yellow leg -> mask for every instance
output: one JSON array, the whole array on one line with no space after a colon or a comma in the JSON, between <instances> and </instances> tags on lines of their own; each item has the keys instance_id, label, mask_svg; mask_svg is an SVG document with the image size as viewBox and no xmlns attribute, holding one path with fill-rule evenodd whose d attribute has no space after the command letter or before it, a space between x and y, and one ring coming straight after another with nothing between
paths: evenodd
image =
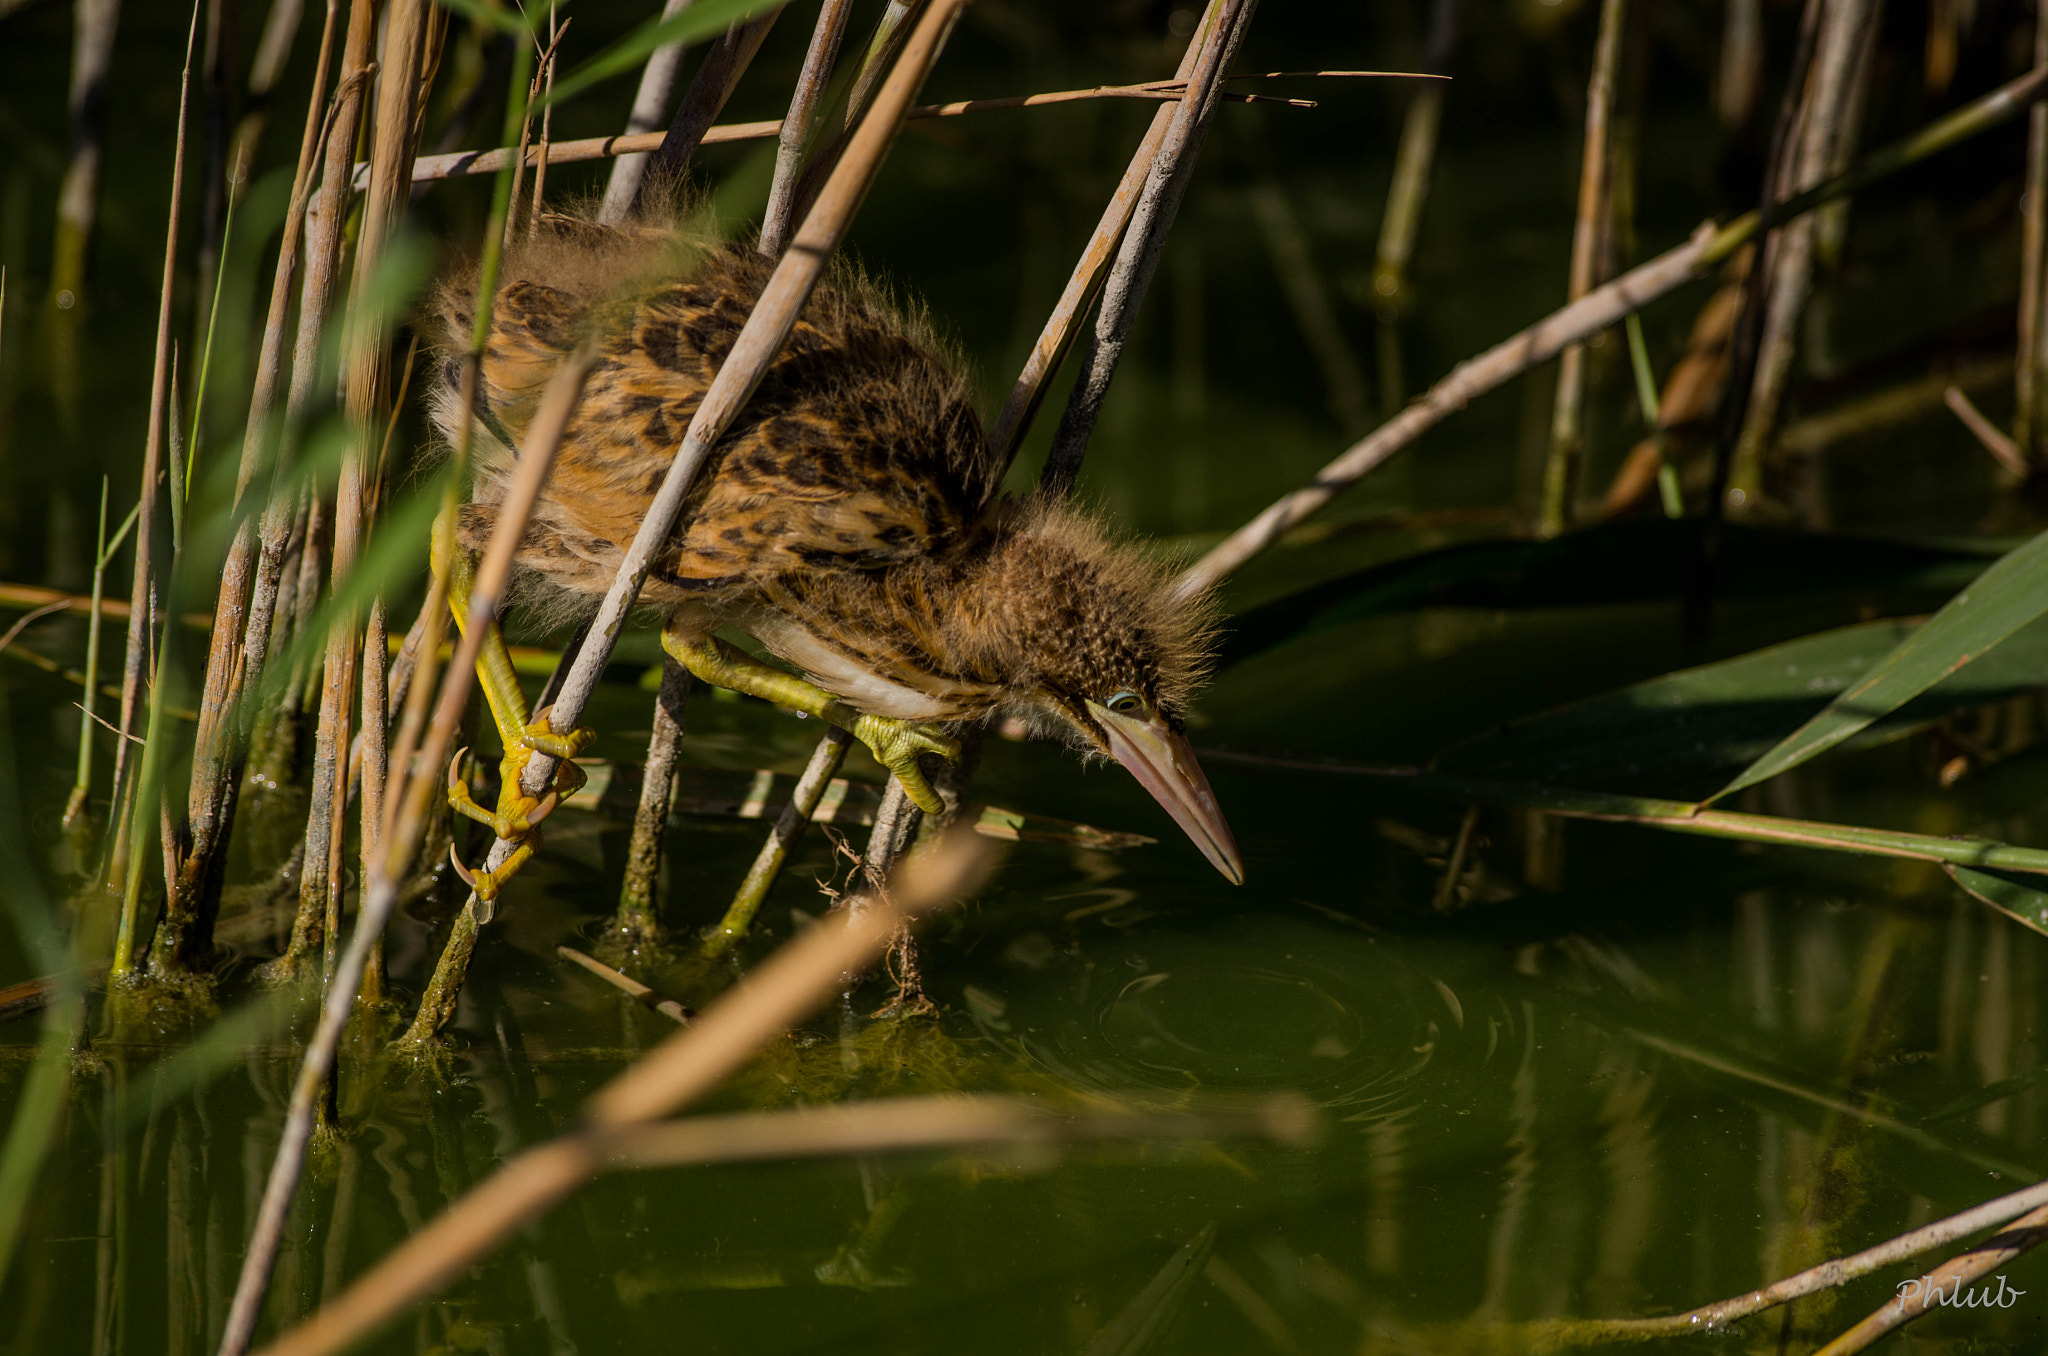
<instances>
[{"instance_id":1,"label":"yellow leg","mask_svg":"<svg viewBox=\"0 0 2048 1356\"><path fill-rule=\"evenodd\" d=\"M461 871L481 899L491 900L532 855L539 843L538 823L552 811L561 796L582 787L586 775L570 760L591 742L595 732L582 728L557 733L552 727L547 709L531 715L502 635L495 621L488 623L477 661L478 678L506 753L500 764L500 789L496 808L485 810L450 768L449 801L455 812L491 827L496 836L514 845L514 851L496 870ZM440 551L443 535L437 523L434 539L433 566L446 579L449 605L459 628L466 625L476 563L466 551L457 550L451 560ZM536 752L560 759L554 785L541 799L526 795L520 782L527 764Z\"/></svg>"},{"instance_id":2,"label":"yellow leg","mask_svg":"<svg viewBox=\"0 0 2048 1356\"><path fill-rule=\"evenodd\" d=\"M943 806L917 764L920 753L934 753L950 761L959 755L959 743L929 725L902 719L861 714L832 694L791 673L769 667L713 637L693 637L680 632L672 623L663 633L663 648L672 658L704 682L762 698L789 709L821 718L847 731L869 748L878 762L894 775L911 799L922 811L937 814Z\"/></svg>"}]
</instances>

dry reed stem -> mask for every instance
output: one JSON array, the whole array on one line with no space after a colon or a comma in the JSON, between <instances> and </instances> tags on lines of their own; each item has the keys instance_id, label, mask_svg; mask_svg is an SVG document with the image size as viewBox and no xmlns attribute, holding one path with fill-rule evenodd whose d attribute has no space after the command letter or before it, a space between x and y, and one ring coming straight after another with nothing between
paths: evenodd
<instances>
[{"instance_id":1,"label":"dry reed stem","mask_svg":"<svg viewBox=\"0 0 2048 1356\"><path fill-rule=\"evenodd\" d=\"M1610 129L1628 0L1603 0L1592 71L1586 95L1586 114L1576 218L1568 276L1567 303L1578 300L1595 284L1601 244L1611 216L1612 151ZM1586 355L1583 343L1568 344L1560 357L1537 525L1539 537L1555 537L1571 523L1583 450L1583 415L1586 381Z\"/></svg>"},{"instance_id":2,"label":"dry reed stem","mask_svg":"<svg viewBox=\"0 0 2048 1356\"><path fill-rule=\"evenodd\" d=\"M991 429L989 442L1006 468L1013 460L1048 386L1074 341L1079 324L1097 294L1110 263L1130 221L1174 117L1174 109L1166 106L1157 111L1066 284ZM1177 78L1184 80L1191 75L1201 50L1200 36L1207 28L1198 26L1183 54ZM1211 0L1211 11L1221 0Z\"/></svg>"},{"instance_id":3,"label":"dry reed stem","mask_svg":"<svg viewBox=\"0 0 2048 1356\"><path fill-rule=\"evenodd\" d=\"M678 180L783 10L779 5L733 26L708 52L683 97L668 130L651 160L666 180Z\"/></svg>"},{"instance_id":4,"label":"dry reed stem","mask_svg":"<svg viewBox=\"0 0 2048 1356\"><path fill-rule=\"evenodd\" d=\"M1175 104L1184 97L1175 80L1145 84L1102 87L921 106L906 113L907 120L953 117L993 110L1038 107L1100 99L1128 99ZM414 182L420 183L496 172L514 161L514 150L499 148L420 156L414 166ZM549 159L553 165L649 153L659 148L667 133L615 135L558 142L551 147ZM781 137L784 120L712 125L704 133L699 145L724 144ZM1279 102L1296 107L1314 107L1312 100L1282 100L1225 92L1221 97L1234 103ZM367 162L357 166L358 187L367 184ZM1316 74L1336 76L1368 73L1329 72ZM530 164L533 153L529 148L525 154Z\"/></svg>"},{"instance_id":5,"label":"dry reed stem","mask_svg":"<svg viewBox=\"0 0 2048 1356\"><path fill-rule=\"evenodd\" d=\"M682 1108L722 1082L768 1041L783 1033L836 991L841 973L867 963L888 942L898 924L971 890L988 863L988 853L967 834L904 865L891 901L861 914L837 912L784 946L740 981L695 1023L665 1040L595 1093L586 1104L587 1129L526 1151L483 1181L387 1255L339 1296L265 1350L264 1356L309 1356L338 1350L356 1341L481 1258L504 1238L602 1169L609 1132L632 1129Z\"/></svg>"},{"instance_id":6,"label":"dry reed stem","mask_svg":"<svg viewBox=\"0 0 2048 1356\"><path fill-rule=\"evenodd\" d=\"M1747 1293L1699 1307L1681 1314L1642 1319L1602 1321L1585 1326L1602 1337L1631 1340L1709 1331L1736 1320L1827 1289L1835 1288L1991 1227L2048 1207L2048 1183L2041 1183L1995 1199L1845 1257L1836 1258Z\"/></svg>"},{"instance_id":7,"label":"dry reed stem","mask_svg":"<svg viewBox=\"0 0 2048 1356\"><path fill-rule=\"evenodd\" d=\"M2025 481L2028 471L2028 463L2017 441L2003 433L1977 408L1960 386L1950 383L1943 388L1942 400L1993 458L2013 484Z\"/></svg>"},{"instance_id":8,"label":"dry reed stem","mask_svg":"<svg viewBox=\"0 0 2048 1356\"><path fill-rule=\"evenodd\" d=\"M1798 328L1811 292L1817 221L1808 216L1777 231L1763 254L1768 263L1762 322L1740 430L1730 464L1725 506L1731 508L1753 507L1763 494L1764 454L1778 427L1798 339ZM1846 113L1859 106L1854 79L1859 51L1875 17L1870 0L1830 0L1822 16L1787 168L1773 197L1811 187L1836 170L1841 149L1851 143L1855 130L1845 125Z\"/></svg>"},{"instance_id":9,"label":"dry reed stem","mask_svg":"<svg viewBox=\"0 0 2048 1356\"><path fill-rule=\"evenodd\" d=\"M136 731L145 663L155 626L158 600L155 595L154 538L158 483L163 471L163 444L169 399L170 331L174 295L193 47L198 25L199 2L194 0L181 82L153 368L152 383L135 538L135 565L130 596L136 607L129 620L123 680L114 775L117 804L128 763L128 746ZM110 970L117 981L132 973L141 867L136 857L156 790L148 781L161 762L162 749L145 744L141 768L128 792L134 813L118 822L111 871L124 892ZM161 711L161 692L152 685L152 723Z\"/></svg>"},{"instance_id":10,"label":"dry reed stem","mask_svg":"<svg viewBox=\"0 0 2048 1356\"><path fill-rule=\"evenodd\" d=\"M853 0L823 0L790 103L789 110L777 128L779 143L758 249L769 258L780 257L794 220L795 195L804 147L812 132L817 111L839 51Z\"/></svg>"},{"instance_id":11,"label":"dry reed stem","mask_svg":"<svg viewBox=\"0 0 2048 1356\"><path fill-rule=\"evenodd\" d=\"M1219 102L1220 84L1248 28L1258 0L1223 0L1212 8L1194 70L1188 81L1189 96L1179 102L1106 279L1089 345L1040 477L1040 491L1060 495L1071 493L1110 382L1135 321L1165 241L1194 170L1195 161Z\"/></svg>"},{"instance_id":12,"label":"dry reed stem","mask_svg":"<svg viewBox=\"0 0 2048 1356\"><path fill-rule=\"evenodd\" d=\"M1185 597L1215 585L1380 464L1472 400L1558 354L1564 345L1604 329L1720 264L1759 233L1764 215L1752 211L1717 229L1712 222L1703 223L1686 242L1624 274L1458 366L1414 402L1327 464L1308 485L1285 495L1198 559L1176 582L1176 592ZM2031 71L1882 150L1832 179L1773 205L1770 221L1791 220L2008 120L2048 93L2048 66Z\"/></svg>"},{"instance_id":13,"label":"dry reed stem","mask_svg":"<svg viewBox=\"0 0 2048 1356\"><path fill-rule=\"evenodd\" d=\"M557 945L557 954L586 970L652 1010L668 1017L679 1025L688 1025L697 1015L674 1000L667 998L647 986L581 951L565 945Z\"/></svg>"},{"instance_id":14,"label":"dry reed stem","mask_svg":"<svg viewBox=\"0 0 2048 1356\"><path fill-rule=\"evenodd\" d=\"M272 97L290 54L292 43L303 16L304 0L272 0L252 60L243 114L235 130L228 170L236 185L247 188L257 149L270 117Z\"/></svg>"},{"instance_id":15,"label":"dry reed stem","mask_svg":"<svg viewBox=\"0 0 2048 1356\"><path fill-rule=\"evenodd\" d=\"M2042 1206L2017 1219L2008 1229L1917 1278L1918 1286L1909 1301L1902 1283L1897 1297L1821 1348L1814 1356L1845 1356L1865 1349L1888 1333L1916 1319L1948 1300L1958 1297L1962 1288L2048 1240L2048 1206Z\"/></svg>"},{"instance_id":16,"label":"dry reed stem","mask_svg":"<svg viewBox=\"0 0 2048 1356\"><path fill-rule=\"evenodd\" d=\"M656 48L647 58L623 134L628 137L650 134L663 126L686 45L671 42ZM619 155L614 162L599 211L600 223L617 226L627 218L636 199L649 157L645 152ZM665 0L661 17L664 22L689 7L693 0ZM553 158L560 162L559 152Z\"/></svg>"},{"instance_id":17,"label":"dry reed stem","mask_svg":"<svg viewBox=\"0 0 2048 1356\"><path fill-rule=\"evenodd\" d=\"M2048 106L2036 105L2030 112L2025 184L2022 199L2022 253L2015 370L2015 439L2029 466L2042 459L2044 449L2042 395L2048 380L2048 336L2044 336L2044 290L2048 290L2048 264L2044 264L2044 250L2048 250ZM2037 11L2033 48L2035 67L2048 67L2048 10Z\"/></svg>"}]
</instances>

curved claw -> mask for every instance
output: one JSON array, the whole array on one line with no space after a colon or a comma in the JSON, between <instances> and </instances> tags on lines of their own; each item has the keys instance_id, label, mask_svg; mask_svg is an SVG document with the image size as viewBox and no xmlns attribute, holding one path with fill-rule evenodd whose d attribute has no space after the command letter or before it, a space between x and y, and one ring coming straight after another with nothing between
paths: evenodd
<instances>
[{"instance_id":1,"label":"curved claw","mask_svg":"<svg viewBox=\"0 0 2048 1356\"><path fill-rule=\"evenodd\" d=\"M474 891L478 888L478 877L467 868L461 860L452 842L448 850L449 860L453 869L466 886Z\"/></svg>"}]
</instances>

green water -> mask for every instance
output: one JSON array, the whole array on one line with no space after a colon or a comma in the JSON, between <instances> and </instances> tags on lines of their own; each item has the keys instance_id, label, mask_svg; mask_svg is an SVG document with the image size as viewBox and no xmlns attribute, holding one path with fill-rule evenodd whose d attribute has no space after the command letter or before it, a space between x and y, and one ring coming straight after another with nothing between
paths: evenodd
<instances>
[{"instance_id":1,"label":"green water","mask_svg":"<svg viewBox=\"0 0 2048 1356\"><path fill-rule=\"evenodd\" d=\"M963 1089L1172 1110L1289 1091L1318 1111L1309 1142L1237 1137L652 1170L600 1179L367 1345L387 1352L1421 1352L1534 1348L1540 1320L1668 1313L1736 1293L2017 1187L2042 1172L2041 938L1963 896L1935 869L1488 812L1452 908L1432 904L1464 810L1376 783L1210 758L1209 772L1246 855L1248 884L1227 886L1128 777L1050 747L989 741L975 793L994 804L1157 838L1117 853L1022 842L974 899L925 927L919 955L933 1016L875 1023L886 989L865 985L712 1098L709 1112ZM1368 278L1402 98L1384 86L1317 89L1321 109L1226 108L1091 453L1083 489L1141 531L1190 540L1233 527L1348 442L1247 205L1256 182L1284 188L1359 367L1375 371ZM617 817L566 810L480 948L440 1077L353 1055L342 1076L345 1135L315 1155L287 1232L263 1331L305 1315L510 1156L575 1123L583 1098L674 1028L556 957L558 944L587 945L616 898L627 834ZM195 1089L164 1063L190 1032L115 1023L97 1007L13 1272L0 1283L0 1352L194 1353L213 1349L280 1124L307 1013L257 1022ZM1803 588L1728 601L1706 637L1686 635L1673 595L1399 608L1325 627L1237 662L1202 701L1195 739L1222 752L1413 762L1506 720L1703 660L1942 599L1925 583ZM66 11L48 3L0 21L6 302L0 360L0 578L81 587L102 470L122 512L142 422L179 16L131 5L124 21L85 398L69 421L47 398L34 341L62 135ZM862 258L929 301L999 396L1148 114L1120 105L950 122L906 137L854 236ZM1592 31L1582 8L1545 39L1530 8L1472 14L1402 342L1413 386L1554 306L1563 286L1578 132L1570 99ZM1832 359L1851 367L2010 303L2012 217L1971 210L2017 150L2010 137L1882 195L1857 218L1857 265L1828 294ZM1930 735L1821 763L1759 789L1740 808L1833 821L2048 843L2043 755L2022 751L1944 791L1933 772L1955 749ZM1824 488L1836 529L1920 539L1982 530L1993 500L1988 460L1938 411L1828 450ZM941 100L1157 75L1161 16L1070 5L1050 16L990 2L974 8L927 94ZM1332 519L1529 502L1550 376L1481 399L1339 503ZM0 809L17 804L0 893L62 901L74 888L58 823L77 741L76 689L23 663L0 666ZM1638 227L1646 254L1718 210L1698 13L1661 20ZM1299 11L1262 9L1244 68L1377 67L1413 60L1420 16ZM1231 584L1232 608L1499 528L1390 525L1272 552ZM672 829L661 905L682 933L714 918L759 843L759 823L686 815ZM817 727L699 694L684 757L704 768L796 770ZM2013 1308L1940 1312L1896 1340L1920 1350L2039 1350L2048 1277L2027 1258L2008 1267ZM1905 1268L1702 1342L1716 1351L1807 1350L1889 1299ZM842 862L812 833L765 908L749 963L822 912ZM391 974L408 1004L428 973L455 898L446 881L393 924ZM810 21L800 9L779 28L730 115L776 117ZM633 762L644 752L648 699L620 682L593 707L597 756ZM1622 371L1596 361L1594 464L1607 468L1636 433ZM235 898L245 904L276 871L259 831L293 809L252 796ZM15 1105L38 1032L33 1014L0 1022L0 1108ZM474 183L428 194L421 226L459 236L483 211ZM251 971L276 948L259 926L221 976L224 1008L260 1002ZM1703 288L1654 307L1647 328L1661 362L1678 352ZM624 92L564 110L557 137L612 129ZM60 619L21 643L76 664L84 631ZM1889 135L1928 113L1901 75L1878 119ZM0 984L37 973L16 932L0 928ZM630 16L596 4L577 19L588 53ZM644 977L698 1002L713 985L657 966ZM1055 392L1021 472L1028 475L1064 398ZM287 97L266 160L298 133ZM704 164L732 175L749 152L719 149Z\"/></svg>"}]
</instances>

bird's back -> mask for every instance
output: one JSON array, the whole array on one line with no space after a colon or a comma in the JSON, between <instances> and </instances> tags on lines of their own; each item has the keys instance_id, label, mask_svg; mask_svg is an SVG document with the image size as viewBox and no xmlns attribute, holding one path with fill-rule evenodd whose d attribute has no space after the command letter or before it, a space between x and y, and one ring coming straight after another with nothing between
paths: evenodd
<instances>
[{"instance_id":1,"label":"bird's back","mask_svg":"<svg viewBox=\"0 0 2048 1356\"><path fill-rule=\"evenodd\" d=\"M659 560L644 596L666 602L752 590L775 577L806 569L869 570L950 550L967 539L991 497L999 474L957 368L914 320L907 320L873 287L849 275L818 288L759 386L700 474L669 551ZM600 595L608 586L713 378L730 352L774 265L740 247L691 248L673 229L646 227L615 230L551 215L507 261L479 383L474 504L463 515L463 537L476 547L488 536L519 439L556 364L587 335L596 337L597 359L520 552L520 563L569 594ZM457 274L440 291L444 345L451 356L467 347L475 276ZM450 390L438 401L437 420L452 441L461 420L459 398ZM451 386L461 370L452 358L443 367Z\"/></svg>"}]
</instances>

